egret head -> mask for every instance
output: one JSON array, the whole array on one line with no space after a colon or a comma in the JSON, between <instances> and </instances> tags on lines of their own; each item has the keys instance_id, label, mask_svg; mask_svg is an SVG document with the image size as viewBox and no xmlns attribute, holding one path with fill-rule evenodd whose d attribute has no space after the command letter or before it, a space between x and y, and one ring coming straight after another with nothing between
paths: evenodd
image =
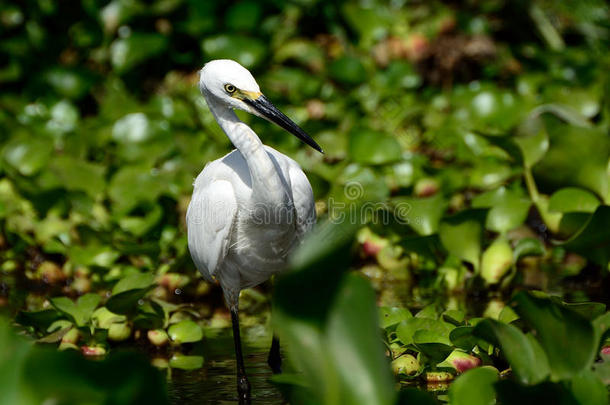
<instances>
[{"instance_id":1,"label":"egret head","mask_svg":"<svg viewBox=\"0 0 610 405\"><path fill-rule=\"evenodd\" d=\"M279 110L262 94L258 85L250 72L238 63L232 60L214 60L205 64L200 73L199 87L201 92L206 98L211 97L231 108L245 111L263 118L278 125L315 149L322 152L320 146L306 133L297 125Z\"/></svg>"}]
</instances>

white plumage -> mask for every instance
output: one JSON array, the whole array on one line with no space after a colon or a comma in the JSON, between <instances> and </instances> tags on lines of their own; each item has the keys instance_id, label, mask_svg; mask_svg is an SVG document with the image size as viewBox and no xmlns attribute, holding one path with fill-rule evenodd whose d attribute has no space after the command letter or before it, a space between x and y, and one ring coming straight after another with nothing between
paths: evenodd
<instances>
[{"instance_id":1,"label":"white plumage","mask_svg":"<svg viewBox=\"0 0 610 405\"><path fill-rule=\"evenodd\" d=\"M187 213L188 244L191 255L198 269L207 280L219 282L224 292L227 306L237 309L239 290L260 284L285 267L288 254L315 222L314 198L309 181L297 163L281 153L263 144L251 128L237 118L233 110L237 108L260 116L278 124L320 151L319 146L266 99L251 74L236 62L228 60L216 60L206 64L200 73L200 89L217 121L236 148L224 157L207 164L194 183L194 191Z\"/></svg>"}]
</instances>

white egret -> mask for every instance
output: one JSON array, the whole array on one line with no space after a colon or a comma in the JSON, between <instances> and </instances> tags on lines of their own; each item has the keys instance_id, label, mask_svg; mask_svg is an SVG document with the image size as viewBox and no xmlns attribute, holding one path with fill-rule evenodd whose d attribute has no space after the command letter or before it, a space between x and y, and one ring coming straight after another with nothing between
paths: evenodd
<instances>
[{"instance_id":1,"label":"white egret","mask_svg":"<svg viewBox=\"0 0 610 405\"><path fill-rule=\"evenodd\" d=\"M320 152L320 146L299 127L281 112L261 93L258 85L248 70L233 60L215 60L206 64L200 71L199 87L214 117L236 149L225 156L207 164L195 180L192 198L187 211L188 245L192 258L198 269L209 282L218 281L223 289L225 301L231 312L237 362L237 387L241 403L249 400L250 387L244 368L239 330L238 301L240 290L258 285L285 268L287 258L291 250L314 224L316 218L312 188L301 168L294 160L263 144L255 132L238 118L233 110L238 109L254 114L280 126ZM274 337L269 357L269 362L275 372L280 368L279 343Z\"/></svg>"}]
</instances>

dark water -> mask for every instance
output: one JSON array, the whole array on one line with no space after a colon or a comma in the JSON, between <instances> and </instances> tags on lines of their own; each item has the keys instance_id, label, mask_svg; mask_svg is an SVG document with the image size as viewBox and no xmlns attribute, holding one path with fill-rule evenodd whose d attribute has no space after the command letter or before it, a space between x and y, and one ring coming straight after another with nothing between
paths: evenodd
<instances>
[{"instance_id":1,"label":"dark water","mask_svg":"<svg viewBox=\"0 0 610 405\"><path fill-rule=\"evenodd\" d=\"M168 384L171 403L177 405L202 405L213 404L222 405L237 404L235 365L233 341L229 331L220 336L206 339L203 368L190 371L172 369ZM267 337L254 344L244 344L245 364L252 390L252 405L279 405L285 403L278 390L269 380L272 375L266 361L267 355Z\"/></svg>"}]
</instances>

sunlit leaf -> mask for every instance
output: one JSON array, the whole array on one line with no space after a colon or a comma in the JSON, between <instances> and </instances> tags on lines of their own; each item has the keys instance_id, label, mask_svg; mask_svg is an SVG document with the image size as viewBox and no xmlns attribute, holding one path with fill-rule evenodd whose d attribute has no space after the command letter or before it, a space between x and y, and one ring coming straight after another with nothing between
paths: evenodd
<instances>
[{"instance_id":1,"label":"sunlit leaf","mask_svg":"<svg viewBox=\"0 0 610 405\"><path fill-rule=\"evenodd\" d=\"M580 212L593 213L600 204L599 199L592 193L586 190L573 187L567 187L557 191L550 197L548 209L551 211L564 213L571 212Z\"/></svg>"},{"instance_id":2,"label":"sunlit leaf","mask_svg":"<svg viewBox=\"0 0 610 405\"><path fill-rule=\"evenodd\" d=\"M184 320L170 326L168 330L168 334L172 340L177 343L186 343L197 342L203 338L203 332L200 326L194 322L189 320Z\"/></svg>"}]
</instances>

